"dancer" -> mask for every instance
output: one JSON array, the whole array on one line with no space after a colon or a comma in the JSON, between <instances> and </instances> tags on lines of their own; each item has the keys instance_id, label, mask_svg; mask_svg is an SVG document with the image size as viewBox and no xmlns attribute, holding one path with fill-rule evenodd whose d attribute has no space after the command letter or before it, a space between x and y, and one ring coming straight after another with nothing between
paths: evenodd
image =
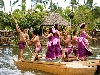
<instances>
[{"instance_id":1,"label":"dancer","mask_svg":"<svg viewBox=\"0 0 100 75\"><path fill-rule=\"evenodd\" d=\"M47 45L46 58L48 60L52 60L56 59L55 53L55 49L53 44L54 40L53 42L54 38L54 35L52 31L52 28L49 28L49 33L46 37L44 34L44 38L48 38L49 39L47 43Z\"/></svg>"},{"instance_id":2,"label":"dancer","mask_svg":"<svg viewBox=\"0 0 100 75\"><path fill-rule=\"evenodd\" d=\"M56 58L62 57L61 56L61 51L60 38L59 26L60 25L56 24L55 24L53 29L52 27L53 34L54 32L54 37L55 37L53 41L55 42L53 44L55 48L55 52Z\"/></svg>"},{"instance_id":3,"label":"dancer","mask_svg":"<svg viewBox=\"0 0 100 75\"><path fill-rule=\"evenodd\" d=\"M19 34L20 40L19 39L18 43L20 50L18 54L18 61L24 60L23 59L22 57L24 52L25 46L25 42L26 44L29 40L29 35L27 33L27 29L26 28L21 31L18 25L16 20L14 20L16 27L16 29Z\"/></svg>"},{"instance_id":4,"label":"dancer","mask_svg":"<svg viewBox=\"0 0 100 75\"><path fill-rule=\"evenodd\" d=\"M73 32L72 40L73 50L74 54L77 58L78 60L79 56L79 52L78 47L78 42L76 40L78 37L78 32L79 31L75 30Z\"/></svg>"},{"instance_id":5,"label":"dancer","mask_svg":"<svg viewBox=\"0 0 100 75\"><path fill-rule=\"evenodd\" d=\"M69 60L70 62L69 55L71 53L72 49L71 39L70 34L69 36L65 30L63 30L63 34L64 38L61 37L61 39L62 39L64 43L64 47L65 47L62 51L62 55L59 61L57 62L61 62L64 57L65 62L67 57L68 62Z\"/></svg>"},{"instance_id":6,"label":"dancer","mask_svg":"<svg viewBox=\"0 0 100 75\"><path fill-rule=\"evenodd\" d=\"M79 56L80 60L84 61L85 59L86 61L87 57L92 55L93 54L89 51L88 46L88 40L85 38L88 38L92 40L98 40L95 38L93 38L86 33L87 25L84 23L83 22L80 26L81 31L80 32L80 37L77 39L78 43Z\"/></svg>"},{"instance_id":7,"label":"dancer","mask_svg":"<svg viewBox=\"0 0 100 75\"><path fill-rule=\"evenodd\" d=\"M33 31L32 36L33 37L30 41L29 44L33 44L35 47L35 49L33 53L33 59L30 61L32 61L38 60L38 55L39 53L42 49L40 42L39 36L38 36L36 31Z\"/></svg>"}]
</instances>

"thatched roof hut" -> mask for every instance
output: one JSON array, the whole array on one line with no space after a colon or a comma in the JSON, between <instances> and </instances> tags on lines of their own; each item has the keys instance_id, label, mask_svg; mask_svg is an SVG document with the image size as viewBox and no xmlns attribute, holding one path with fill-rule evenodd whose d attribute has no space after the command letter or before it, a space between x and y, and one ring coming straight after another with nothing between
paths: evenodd
<instances>
[{"instance_id":1,"label":"thatched roof hut","mask_svg":"<svg viewBox=\"0 0 100 75\"><path fill-rule=\"evenodd\" d=\"M65 19L61 17L59 13L57 13L51 12L47 17L46 15L45 21L40 25L43 26L51 26L55 24L63 25L67 26L71 24L65 20Z\"/></svg>"},{"instance_id":2,"label":"thatched roof hut","mask_svg":"<svg viewBox=\"0 0 100 75\"><path fill-rule=\"evenodd\" d=\"M52 26L56 24L60 25L61 26L69 26L71 24L65 20L65 19L61 17L59 13L56 13L52 12L47 16L46 16L44 21L41 25L42 33L43 35L43 26Z\"/></svg>"}]
</instances>

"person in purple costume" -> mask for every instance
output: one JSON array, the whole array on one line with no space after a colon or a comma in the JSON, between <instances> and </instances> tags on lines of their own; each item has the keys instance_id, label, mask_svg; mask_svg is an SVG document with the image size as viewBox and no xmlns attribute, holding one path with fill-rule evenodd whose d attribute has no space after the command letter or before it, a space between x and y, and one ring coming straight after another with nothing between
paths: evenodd
<instances>
[{"instance_id":1,"label":"person in purple costume","mask_svg":"<svg viewBox=\"0 0 100 75\"><path fill-rule=\"evenodd\" d=\"M93 54L89 51L88 46L88 40L85 38L88 38L92 40L98 40L95 38L93 38L86 33L87 25L84 23L83 22L80 26L81 31L80 32L80 36L81 37L77 38L78 45L79 55L80 60L84 61L85 59L86 61L87 57L92 55Z\"/></svg>"},{"instance_id":2,"label":"person in purple costume","mask_svg":"<svg viewBox=\"0 0 100 75\"><path fill-rule=\"evenodd\" d=\"M72 40L73 50L74 54L77 58L78 60L79 56L79 52L78 47L78 42L76 40L78 37L78 32L79 31L75 30L73 32Z\"/></svg>"},{"instance_id":3,"label":"person in purple costume","mask_svg":"<svg viewBox=\"0 0 100 75\"><path fill-rule=\"evenodd\" d=\"M44 38L48 38L49 39L47 43L47 45L46 58L48 60L52 60L56 59L55 53L55 49L53 44L54 36L53 31L52 33L52 28L49 28L49 33L46 37L44 34Z\"/></svg>"},{"instance_id":4,"label":"person in purple costume","mask_svg":"<svg viewBox=\"0 0 100 75\"><path fill-rule=\"evenodd\" d=\"M53 40L53 44L55 47L55 52L56 58L62 57L61 56L61 51L60 38L59 26L60 25L56 24L55 24L53 29L52 27L52 30L54 34L55 39Z\"/></svg>"}]
</instances>

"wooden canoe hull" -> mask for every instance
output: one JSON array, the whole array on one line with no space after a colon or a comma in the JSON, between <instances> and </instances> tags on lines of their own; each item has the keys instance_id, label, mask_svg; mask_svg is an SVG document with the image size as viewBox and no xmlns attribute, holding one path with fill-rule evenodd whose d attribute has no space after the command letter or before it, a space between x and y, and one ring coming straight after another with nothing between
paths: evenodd
<instances>
[{"instance_id":1,"label":"wooden canoe hull","mask_svg":"<svg viewBox=\"0 0 100 75\"><path fill-rule=\"evenodd\" d=\"M33 69L34 71L34 69L43 71L55 74L62 75L67 75L65 74L72 75L94 75L97 69L97 65L99 65L99 61L94 61L97 63L93 64L95 63L89 63L92 61L78 61L80 62L77 61L72 63L81 63L85 66L87 66L87 69L86 67L82 68L79 68L67 67L66 64L69 64L73 62L63 62L59 63L53 62L37 61L32 61L28 60L22 61L16 61L14 60L15 65L19 67L30 69Z\"/></svg>"}]
</instances>

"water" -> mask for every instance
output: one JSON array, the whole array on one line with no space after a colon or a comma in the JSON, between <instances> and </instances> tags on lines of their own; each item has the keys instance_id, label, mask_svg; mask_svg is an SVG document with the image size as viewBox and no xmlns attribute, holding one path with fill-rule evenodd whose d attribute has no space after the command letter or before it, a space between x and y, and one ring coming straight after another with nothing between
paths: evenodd
<instances>
[{"instance_id":1,"label":"water","mask_svg":"<svg viewBox=\"0 0 100 75\"><path fill-rule=\"evenodd\" d=\"M17 47L9 46L0 46L0 75L54 75L52 74L41 71L33 70L28 69L28 70L25 69L21 70L17 68L18 67L14 65L14 63L13 58L17 58L18 50L18 48ZM27 49L26 48L24 55L23 54L24 59L28 59L32 57L32 55L31 55L29 50Z\"/></svg>"},{"instance_id":2,"label":"water","mask_svg":"<svg viewBox=\"0 0 100 75\"><path fill-rule=\"evenodd\" d=\"M32 70L28 69L27 71L27 69L23 69L23 70L16 68L18 67L14 65L14 63L13 58L17 58L18 50L19 50L18 47L16 47L12 45L13 46L0 46L0 75L55 75L53 74L47 73L42 71ZM100 59L100 49L99 44L97 45L92 45L91 44L90 49L93 53L93 56L89 57L89 59ZM26 59L30 59L32 56L29 50L27 49L26 49L23 56L25 60ZM47 47L43 47L43 52L44 50L43 54L45 52L46 48Z\"/></svg>"}]
</instances>

